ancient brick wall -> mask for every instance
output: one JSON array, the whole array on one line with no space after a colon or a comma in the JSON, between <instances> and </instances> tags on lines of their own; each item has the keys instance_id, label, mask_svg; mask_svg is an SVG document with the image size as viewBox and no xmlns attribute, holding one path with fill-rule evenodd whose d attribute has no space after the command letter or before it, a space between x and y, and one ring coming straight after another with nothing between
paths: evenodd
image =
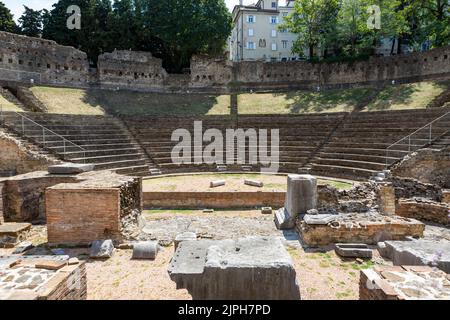
<instances>
[{"instance_id":1,"label":"ancient brick wall","mask_svg":"<svg viewBox=\"0 0 450 320\"><path fill-rule=\"evenodd\" d=\"M442 202L445 203L450 204L450 190L446 189L447 190L443 190L442 194L443 194L442 198Z\"/></svg>"},{"instance_id":2,"label":"ancient brick wall","mask_svg":"<svg viewBox=\"0 0 450 320\"><path fill-rule=\"evenodd\" d=\"M400 199L397 204L396 209L396 214L400 216L421 220L429 221L439 223L446 225L450 224L450 205L429 200L420 198L416 199Z\"/></svg>"},{"instance_id":3,"label":"ancient brick wall","mask_svg":"<svg viewBox=\"0 0 450 320\"><path fill-rule=\"evenodd\" d=\"M10 134L1 129L0 130L0 171L5 172L9 171L16 174L20 174L38 170L46 170L49 165L55 163L55 160L42 155L35 151L31 150L29 146L27 146Z\"/></svg>"},{"instance_id":4,"label":"ancient brick wall","mask_svg":"<svg viewBox=\"0 0 450 320\"><path fill-rule=\"evenodd\" d=\"M225 86L233 80L233 62L228 61L226 57L215 57L203 56L197 55L192 58L191 63L191 87Z\"/></svg>"},{"instance_id":5,"label":"ancient brick wall","mask_svg":"<svg viewBox=\"0 0 450 320\"><path fill-rule=\"evenodd\" d=\"M380 184L377 189L377 195L379 210L381 214L391 215L395 215L396 207L396 203L395 188L390 184Z\"/></svg>"},{"instance_id":6,"label":"ancient brick wall","mask_svg":"<svg viewBox=\"0 0 450 320\"><path fill-rule=\"evenodd\" d=\"M417 152L406 158L392 169L392 174L398 177L413 178L421 181L422 182L434 184L444 188L450 188L450 147L442 150L428 149L424 149Z\"/></svg>"},{"instance_id":7,"label":"ancient brick wall","mask_svg":"<svg viewBox=\"0 0 450 320\"><path fill-rule=\"evenodd\" d=\"M434 184L424 183L415 179L407 178L395 177L391 177L390 180L395 189L395 195L397 199L402 198L412 198L417 197L426 198L437 201L441 201L442 197L442 188Z\"/></svg>"},{"instance_id":8,"label":"ancient brick wall","mask_svg":"<svg viewBox=\"0 0 450 320\"><path fill-rule=\"evenodd\" d=\"M29 83L32 81L35 83L58 84L63 85L84 86L88 84L89 68L87 57L85 53L74 48L58 45L56 42L37 38L26 37L4 32L0 32L0 60L1 80Z\"/></svg>"},{"instance_id":9,"label":"ancient brick wall","mask_svg":"<svg viewBox=\"0 0 450 320\"><path fill-rule=\"evenodd\" d=\"M123 51L115 51L113 52L100 55L98 61L98 78L100 85L105 87L122 88L126 87L142 89L158 88L163 87L168 76L168 74L162 66L162 60L153 57L151 53L145 52Z\"/></svg>"},{"instance_id":10,"label":"ancient brick wall","mask_svg":"<svg viewBox=\"0 0 450 320\"><path fill-rule=\"evenodd\" d=\"M138 227L142 206L142 183L141 179L123 176L110 172L95 172L84 175L80 175L79 178L85 177L85 181L78 183L64 183L48 188L45 193L45 199L48 239L49 243L86 244L98 239L112 239L120 241L134 233Z\"/></svg>"},{"instance_id":11,"label":"ancient brick wall","mask_svg":"<svg viewBox=\"0 0 450 320\"><path fill-rule=\"evenodd\" d=\"M50 175L45 171L37 171L26 174L15 176L10 178L4 182L3 194L4 208L4 217L6 221L13 222L30 222L38 220L45 220L45 188L61 183L78 181L75 176L64 176Z\"/></svg>"}]
</instances>

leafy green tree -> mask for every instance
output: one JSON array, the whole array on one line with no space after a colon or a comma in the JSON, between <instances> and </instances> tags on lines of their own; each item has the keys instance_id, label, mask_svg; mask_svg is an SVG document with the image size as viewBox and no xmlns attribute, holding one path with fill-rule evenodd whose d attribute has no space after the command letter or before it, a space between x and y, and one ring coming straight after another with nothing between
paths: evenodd
<instances>
[{"instance_id":1,"label":"leafy green tree","mask_svg":"<svg viewBox=\"0 0 450 320\"><path fill-rule=\"evenodd\" d=\"M421 44L427 42L431 44L430 48L445 46L450 44L450 5L448 0L409 0L405 8L410 25L411 31L409 35L413 45L416 49L420 49Z\"/></svg>"},{"instance_id":2,"label":"leafy green tree","mask_svg":"<svg viewBox=\"0 0 450 320\"><path fill-rule=\"evenodd\" d=\"M168 0L164 1L152 0L143 0L143 20L146 35L155 37L161 40L163 44L161 51L165 53L164 59L165 65L171 72L180 72L183 67L189 66L191 55L200 53L211 54L223 53L227 39L231 31L231 16L225 4L224 0Z\"/></svg>"},{"instance_id":3,"label":"leafy green tree","mask_svg":"<svg viewBox=\"0 0 450 320\"><path fill-rule=\"evenodd\" d=\"M17 27L13 19L13 16L10 11L5 5L4 3L0 1L0 31L12 32L16 32L17 31Z\"/></svg>"},{"instance_id":4,"label":"leafy green tree","mask_svg":"<svg viewBox=\"0 0 450 320\"><path fill-rule=\"evenodd\" d=\"M20 28L22 34L32 37L39 37L42 32L42 12L39 10L35 10L28 7L24 6L25 11L22 15L18 20Z\"/></svg>"},{"instance_id":5,"label":"leafy green tree","mask_svg":"<svg viewBox=\"0 0 450 320\"><path fill-rule=\"evenodd\" d=\"M306 48L308 51L308 56L312 58L320 55L319 49L325 50L332 40L332 31L335 27L337 14L339 6L339 0L297 0L294 4L293 12L285 18L284 22L279 29L286 29L293 33L297 33L297 38L294 43L293 52L297 53L303 56Z\"/></svg>"}]
</instances>

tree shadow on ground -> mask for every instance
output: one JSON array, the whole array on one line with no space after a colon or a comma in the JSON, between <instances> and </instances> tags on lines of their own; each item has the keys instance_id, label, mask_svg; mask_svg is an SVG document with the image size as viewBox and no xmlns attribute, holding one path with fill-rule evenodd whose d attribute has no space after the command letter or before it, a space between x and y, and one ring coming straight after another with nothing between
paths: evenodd
<instances>
[{"instance_id":1,"label":"tree shadow on ground","mask_svg":"<svg viewBox=\"0 0 450 320\"><path fill-rule=\"evenodd\" d=\"M373 101L366 106L365 111L378 111L389 110L393 105L400 104L405 104L410 103L414 94L420 90L417 86L407 85L400 85L398 86L393 86L385 87L377 96Z\"/></svg>"},{"instance_id":2,"label":"tree shadow on ground","mask_svg":"<svg viewBox=\"0 0 450 320\"><path fill-rule=\"evenodd\" d=\"M122 91L94 90L87 90L83 98L83 102L88 105L95 107L101 107L106 113L114 115L171 116L198 116L212 114L226 115L230 114L230 97L226 95L180 94L145 93L121 90Z\"/></svg>"},{"instance_id":3,"label":"tree shadow on ground","mask_svg":"<svg viewBox=\"0 0 450 320\"><path fill-rule=\"evenodd\" d=\"M287 103L286 106L291 114L308 113L337 112L341 111L348 112L353 111L365 97L371 94L376 89L370 88L355 88L357 89L335 90L331 90L319 92L311 92L299 91L277 94L278 95L283 95Z\"/></svg>"}]
</instances>

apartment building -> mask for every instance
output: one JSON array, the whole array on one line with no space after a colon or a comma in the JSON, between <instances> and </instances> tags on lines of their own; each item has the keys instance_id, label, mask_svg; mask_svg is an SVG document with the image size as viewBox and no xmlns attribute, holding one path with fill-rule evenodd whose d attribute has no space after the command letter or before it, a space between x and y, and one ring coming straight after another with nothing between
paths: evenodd
<instances>
[{"instance_id":1,"label":"apartment building","mask_svg":"<svg viewBox=\"0 0 450 320\"><path fill-rule=\"evenodd\" d=\"M292 53L292 47L297 35L291 33L286 30L280 30L279 27L285 17L292 12L294 5L294 0L283 0L284 5L281 5L281 0L259 0L255 5L243 5L242 1L235 7L232 14L233 16L234 27L229 42L230 59L233 61L252 60L277 61L297 60L300 56Z\"/></svg>"}]
</instances>

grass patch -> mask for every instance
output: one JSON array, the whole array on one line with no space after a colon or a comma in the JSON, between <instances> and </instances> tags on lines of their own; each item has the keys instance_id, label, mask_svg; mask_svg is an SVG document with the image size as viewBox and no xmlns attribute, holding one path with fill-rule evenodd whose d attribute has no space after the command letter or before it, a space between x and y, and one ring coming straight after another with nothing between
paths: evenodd
<instances>
[{"instance_id":1,"label":"grass patch","mask_svg":"<svg viewBox=\"0 0 450 320\"><path fill-rule=\"evenodd\" d=\"M354 88L356 89L334 90L330 90L319 92L298 91L283 93L244 94L238 96L239 113L244 114L292 114L340 112L350 112L357 106L359 102L375 90L371 88Z\"/></svg>"},{"instance_id":2,"label":"grass patch","mask_svg":"<svg viewBox=\"0 0 450 320\"><path fill-rule=\"evenodd\" d=\"M372 260L369 260L365 261L361 264L355 263L357 262L351 264L352 269L356 270L360 270L372 268L375 264Z\"/></svg>"},{"instance_id":3,"label":"grass patch","mask_svg":"<svg viewBox=\"0 0 450 320\"><path fill-rule=\"evenodd\" d=\"M6 99L0 94L0 106L3 111L23 111L22 109L18 107L14 104Z\"/></svg>"},{"instance_id":4,"label":"grass patch","mask_svg":"<svg viewBox=\"0 0 450 320\"><path fill-rule=\"evenodd\" d=\"M372 102L365 107L363 111L401 110L406 109L419 109L424 108L435 98L446 90L450 89L450 81L444 81L440 82L422 82L409 84L405 84L393 86L388 86L382 90Z\"/></svg>"},{"instance_id":5,"label":"grass patch","mask_svg":"<svg viewBox=\"0 0 450 320\"><path fill-rule=\"evenodd\" d=\"M126 115L188 115L225 115L230 113L230 95L179 94L146 93L127 91L115 91L90 89L92 90L62 88L44 87L40 86L31 88L31 91L47 106L49 113L70 114L102 115L106 113Z\"/></svg>"}]
</instances>

